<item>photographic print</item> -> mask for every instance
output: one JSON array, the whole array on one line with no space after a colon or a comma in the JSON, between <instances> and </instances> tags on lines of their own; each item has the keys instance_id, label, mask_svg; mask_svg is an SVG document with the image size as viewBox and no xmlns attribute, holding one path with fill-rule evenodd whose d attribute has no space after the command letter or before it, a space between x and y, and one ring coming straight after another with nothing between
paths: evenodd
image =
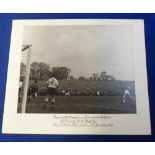
<instances>
[{"instance_id":1,"label":"photographic print","mask_svg":"<svg viewBox=\"0 0 155 155\"><path fill-rule=\"evenodd\" d=\"M10 50L5 100L2 133L9 133L36 134L62 134L119 135L144 135L151 134L150 123L149 103L148 96L146 66L144 27L143 20L127 20L93 19L59 19L47 20L17 20L13 21Z\"/></svg>"},{"instance_id":2,"label":"photographic print","mask_svg":"<svg viewBox=\"0 0 155 155\"><path fill-rule=\"evenodd\" d=\"M23 40L20 73L18 103L18 112L20 112L23 104L27 104L24 108L26 113L94 113L112 113L116 114L131 113L136 113L136 97L135 90L134 67L134 63L131 26L99 26L97 25L93 26L89 25L79 26L25 26L23 30ZM26 78L28 75L28 80L26 83ZM28 68L27 73L26 68Z\"/></svg>"}]
</instances>

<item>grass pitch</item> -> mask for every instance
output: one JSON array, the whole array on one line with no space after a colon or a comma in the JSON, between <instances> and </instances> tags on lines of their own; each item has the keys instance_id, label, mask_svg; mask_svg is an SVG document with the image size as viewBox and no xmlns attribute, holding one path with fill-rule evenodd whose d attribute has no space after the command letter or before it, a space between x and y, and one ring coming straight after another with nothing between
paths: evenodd
<instances>
[{"instance_id":1,"label":"grass pitch","mask_svg":"<svg viewBox=\"0 0 155 155\"><path fill-rule=\"evenodd\" d=\"M134 100L130 99L129 98L125 104L124 105L121 101L122 97L120 96L66 96L68 97L60 96L56 96L56 102L53 108L51 108L51 104L49 100L49 102L46 109L43 109L43 105L45 97L41 96L37 97L39 98L33 98L26 106L26 113L53 113L80 114L121 114L136 113L136 104Z\"/></svg>"}]
</instances>

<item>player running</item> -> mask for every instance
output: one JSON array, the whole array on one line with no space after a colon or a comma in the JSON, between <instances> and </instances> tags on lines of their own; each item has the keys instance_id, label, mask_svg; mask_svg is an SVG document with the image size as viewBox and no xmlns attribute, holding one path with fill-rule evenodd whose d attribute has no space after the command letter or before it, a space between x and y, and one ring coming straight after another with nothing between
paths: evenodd
<instances>
[{"instance_id":1,"label":"player running","mask_svg":"<svg viewBox=\"0 0 155 155\"><path fill-rule=\"evenodd\" d=\"M55 103L55 97L58 87L58 80L55 78L54 77L50 78L47 82L47 97L46 97L44 102L43 109L46 109L47 104L49 100L50 95L52 98L52 102L51 102L53 106ZM52 105L51 108L53 108Z\"/></svg>"}]
</instances>

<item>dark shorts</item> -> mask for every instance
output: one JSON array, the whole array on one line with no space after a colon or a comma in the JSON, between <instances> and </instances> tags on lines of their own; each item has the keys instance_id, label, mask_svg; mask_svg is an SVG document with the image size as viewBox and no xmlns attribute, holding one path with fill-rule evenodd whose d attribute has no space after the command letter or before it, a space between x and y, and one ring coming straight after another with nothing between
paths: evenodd
<instances>
[{"instance_id":1,"label":"dark shorts","mask_svg":"<svg viewBox=\"0 0 155 155\"><path fill-rule=\"evenodd\" d=\"M56 88L51 88L50 86L47 90L47 94L52 96L55 95L56 95Z\"/></svg>"}]
</instances>

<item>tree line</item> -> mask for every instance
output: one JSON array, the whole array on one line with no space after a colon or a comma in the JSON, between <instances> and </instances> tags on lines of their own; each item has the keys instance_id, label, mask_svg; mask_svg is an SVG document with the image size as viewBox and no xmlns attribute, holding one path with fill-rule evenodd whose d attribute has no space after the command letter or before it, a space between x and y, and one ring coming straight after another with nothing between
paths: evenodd
<instances>
[{"instance_id":1,"label":"tree line","mask_svg":"<svg viewBox=\"0 0 155 155\"><path fill-rule=\"evenodd\" d=\"M40 80L44 80L49 78L53 76L59 80L92 80L96 81L98 80L109 81L113 81L115 80L114 76L110 75L105 71L103 71L100 73L93 73L91 77L88 78L83 76L77 77L79 78L72 76L74 75L70 75L71 71L71 69L64 66L60 67L52 67L52 68L47 64L43 62L32 62L30 68L30 78L31 80L35 79ZM26 66L22 61L20 71L21 76L25 76L24 75L26 72Z\"/></svg>"}]
</instances>

